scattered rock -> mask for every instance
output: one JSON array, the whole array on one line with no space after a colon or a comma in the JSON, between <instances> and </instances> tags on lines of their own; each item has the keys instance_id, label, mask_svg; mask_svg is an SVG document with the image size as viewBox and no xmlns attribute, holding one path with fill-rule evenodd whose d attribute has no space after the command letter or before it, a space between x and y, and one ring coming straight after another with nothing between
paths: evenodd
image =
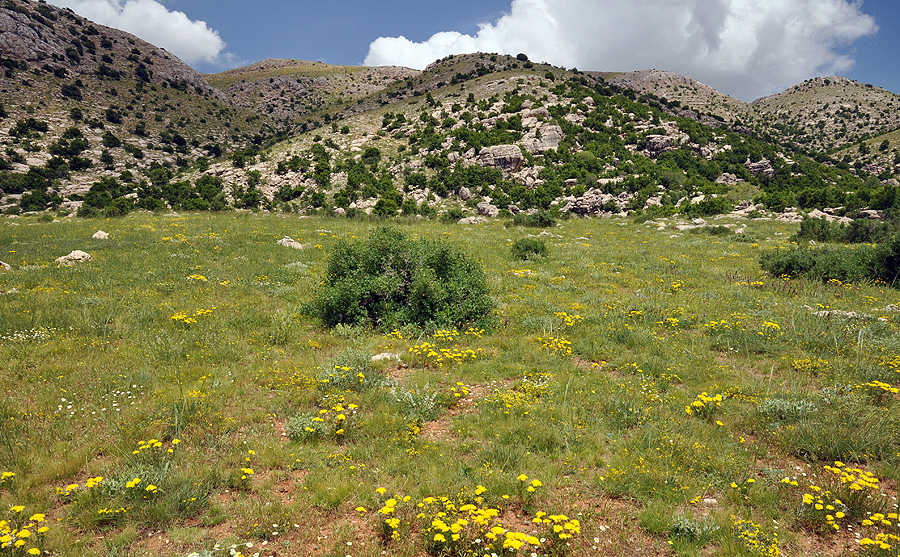
<instances>
[{"instance_id":1,"label":"scattered rock","mask_svg":"<svg viewBox=\"0 0 900 557\"><path fill-rule=\"evenodd\" d=\"M521 211L519 207L518 206L514 204L510 204L507 208L513 215L517 214Z\"/></svg>"},{"instance_id":2,"label":"scattered rock","mask_svg":"<svg viewBox=\"0 0 900 557\"><path fill-rule=\"evenodd\" d=\"M7 272L12 270L12 267L8 264L2 261L0 261L0 272Z\"/></svg>"},{"instance_id":3,"label":"scattered rock","mask_svg":"<svg viewBox=\"0 0 900 557\"><path fill-rule=\"evenodd\" d=\"M724 173L716 179L716 183L730 185L741 183L742 181L740 178L733 174L729 173Z\"/></svg>"},{"instance_id":4,"label":"scattered rock","mask_svg":"<svg viewBox=\"0 0 900 557\"><path fill-rule=\"evenodd\" d=\"M300 250L306 247L288 236L285 237L277 241L277 244L287 247Z\"/></svg>"},{"instance_id":5,"label":"scattered rock","mask_svg":"<svg viewBox=\"0 0 900 557\"><path fill-rule=\"evenodd\" d=\"M466 225L470 225L481 224L487 222L487 218L480 216L474 216L470 217L466 217L459 220L457 224Z\"/></svg>"},{"instance_id":6,"label":"scattered rock","mask_svg":"<svg viewBox=\"0 0 900 557\"><path fill-rule=\"evenodd\" d=\"M777 221L793 223L797 223L801 222L805 217L797 212L796 208L787 208L783 213L776 218Z\"/></svg>"},{"instance_id":7,"label":"scattered rock","mask_svg":"<svg viewBox=\"0 0 900 557\"><path fill-rule=\"evenodd\" d=\"M68 255L60 257L55 260L56 263L62 266L71 266L77 263L90 261L93 258L87 253L80 250L74 250Z\"/></svg>"},{"instance_id":8,"label":"scattered rock","mask_svg":"<svg viewBox=\"0 0 900 557\"><path fill-rule=\"evenodd\" d=\"M97 239L104 240L109 239L109 235L106 231L99 230L92 235L92 239Z\"/></svg>"},{"instance_id":9,"label":"scattered rock","mask_svg":"<svg viewBox=\"0 0 900 557\"><path fill-rule=\"evenodd\" d=\"M834 317L849 319L867 319L872 318L868 315L855 312L850 312L839 310L833 310L815 311L815 309L807 305L803 305L802 308L812 313L812 315L826 319Z\"/></svg>"},{"instance_id":10,"label":"scattered rock","mask_svg":"<svg viewBox=\"0 0 900 557\"><path fill-rule=\"evenodd\" d=\"M476 208L479 215L485 216L493 218L499 216L499 208L492 204L488 202L482 202L477 204Z\"/></svg>"},{"instance_id":11,"label":"scattered rock","mask_svg":"<svg viewBox=\"0 0 900 557\"><path fill-rule=\"evenodd\" d=\"M703 506L708 507L714 507L718 505L718 503L717 499L713 498L705 498L702 500Z\"/></svg>"},{"instance_id":12,"label":"scattered rock","mask_svg":"<svg viewBox=\"0 0 900 557\"><path fill-rule=\"evenodd\" d=\"M892 304L890 304L884 308L873 310L876 312L896 312L900 311L900 306Z\"/></svg>"},{"instance_id":13,"label":"scattered rock","mask_svg":"<svg viewBox=\"0 0 900 557\"><path fill-rule=\"evenodd\" d=\"M459 189L459 198L464 201L468 201L472 198L472 194L470 190L466 187L464 186Z\"/></svg>"},{"instance_id":14,"label":"scattered rock","mask_svg":"<svg viewBox=\"0 0 900 557\"><path fill-rule=\"evenodd\" d=\"M771 162L766 158L752 164L748 159L744 166L754 175L765 175L771 178L775 176L775 171Z\"/></svg>"},{"instance_id":15,"label":"scattered rock","mask_svg":"<svg viewBox=\"0 0 900 557\"><path fill-rule=\"evenodd\" d=\"M858 218L863 218L867 219L878 220L882 218L882 214L881 211L868 209L869 210L861 210L858 214Z\"/></svg>"},{"instance_id":16,"label":"scattered rock","mask_svg":"<svg viewBox=\"0 0 900 557\"><path fill-rule=\"evenodd\" d=\"M397 354L386 352L372 356L371 361L374 362L379 362L387 360L388 361L400 361L400 356Z\"/></svg>"},{"instance_id":17,"label":"scattered rock","mask_svg":"<svg viewBox=\"0 0 900 557\"><path fill-rule=\"evenodd\" d=\"M704 219L700 218L696 218L691 220L691 224L695 226L705 226L708 224L707 223Z\"/></svg>"}]
</instances>

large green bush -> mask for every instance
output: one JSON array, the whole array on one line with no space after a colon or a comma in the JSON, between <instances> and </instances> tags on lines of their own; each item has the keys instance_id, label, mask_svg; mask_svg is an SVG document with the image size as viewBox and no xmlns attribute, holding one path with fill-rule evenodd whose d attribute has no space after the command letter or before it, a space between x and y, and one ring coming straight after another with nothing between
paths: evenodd
<instances>
[{"instance_id":1,"label":"large green bush","mask_svg":"<svg viewBox=\"0 0 900 557\"><path fill-rule=\"evenodd\" d=\"M873 247L868 245L853 247L828 246L824 247L802 247L787 249L776 249L763 254L760 262L762 269L774 276L799 276L826 281L832 279L837 279L844 282L856 282L866 280L881 280L897 288L900 277L900 232Z\"/></svg>"},{"instance_id":2,"label":"large green bush","mask_svg":"<svg viewBox=\"0 0 900 557\"><path fill-rule=\"evenodd\" d=\"M423 327L451 326L466 323L484 323L493 308L484 273L479 263L452 246L443 242L410 239L395 228L379 227L364 241L354 242L340 241L329 258L324 286L317 299L306 305L306 312L319 318L326 326L347 325L368 325L385 330L411 324Z\"/></svg>"}]
</instances>

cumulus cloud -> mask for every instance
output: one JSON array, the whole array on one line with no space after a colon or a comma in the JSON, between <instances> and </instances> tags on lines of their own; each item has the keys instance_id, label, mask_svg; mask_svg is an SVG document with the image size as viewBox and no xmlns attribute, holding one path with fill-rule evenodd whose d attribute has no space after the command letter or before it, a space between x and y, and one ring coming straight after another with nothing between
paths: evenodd
<instances>
[{"instance_id":1,"label":"cumulus cloud","mask_svg":"<svg viewBox=\"0 0 900 557\"><path fill-rule=\"evenodd\" d=\"M840 73L852 67L855 61L839 49L878 31L874 18L863 13L861 0L513 0L508 14L493 22L481 24L475 36L451 31L438 33L420 43L401 37L380 37L371 43L364 65L400 65L419 68L450 54L474 52L526 53L533 60L586 70L623 71L655 68L679 72L709 84L721 91L745 100L772 93L816 75Z\"/></svg>"},{"instance_id":2,"label":"cumulus cloud","mask_svg":"<svg viewBox=\"0 0 900 557\"><path fill-rule=\"evenodd\" d=\"M101 24L131 33L146 41L166 49L189 64L201 62L217 62L226 45L217 32L209 28L205 21L192 20L183 12L170 10L156 0L49 0L50 3L63 7L68 7L80 15Z\"/></svg>"}]
</instances>

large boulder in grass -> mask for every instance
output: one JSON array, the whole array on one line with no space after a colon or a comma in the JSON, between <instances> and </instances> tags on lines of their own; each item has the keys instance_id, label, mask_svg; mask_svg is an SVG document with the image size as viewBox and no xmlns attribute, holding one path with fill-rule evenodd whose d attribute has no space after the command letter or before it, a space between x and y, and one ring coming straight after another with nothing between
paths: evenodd
<instances>
[{"instance_id":1,"label":"large boulder in grass","mask_svg":"<svg viewBox=\"0 0 900 557\"><path fill-rule=\"evenodd\" d=\"M59 257L54 261L61 266L71 266L80 263L89 261L93 258L87 253L80 250L74 250L68 255Z\"/></svg>"},{"instance_id":2,"label":"large boulder in grass","mask_svg":"<svg viewBox=\"0 0 900 557\"><path fill-rule=\"evenodd\" d=\"M109 235L106 231L99 230L92 235L92 239L104 240L109 239Z\"/></svg>"}]
</instances>

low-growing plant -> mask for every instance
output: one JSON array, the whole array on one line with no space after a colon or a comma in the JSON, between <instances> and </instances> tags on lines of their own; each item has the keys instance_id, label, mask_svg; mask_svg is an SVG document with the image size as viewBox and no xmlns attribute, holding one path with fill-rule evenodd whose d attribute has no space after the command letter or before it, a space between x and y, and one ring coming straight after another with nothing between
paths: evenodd
<instances>
[{"instance_id":1,"label":"low-growing plant","mask_svg":"<svg viewBox=\"0 0 900 557\"><path fill-rule=\"evenodd\" d=\"M515 259L526 260L546 257L548 254L548 249L544 241L540 239L527 237L518 239L514 242L511 248L512 255Z\"/></svg>"}]
</instances>

